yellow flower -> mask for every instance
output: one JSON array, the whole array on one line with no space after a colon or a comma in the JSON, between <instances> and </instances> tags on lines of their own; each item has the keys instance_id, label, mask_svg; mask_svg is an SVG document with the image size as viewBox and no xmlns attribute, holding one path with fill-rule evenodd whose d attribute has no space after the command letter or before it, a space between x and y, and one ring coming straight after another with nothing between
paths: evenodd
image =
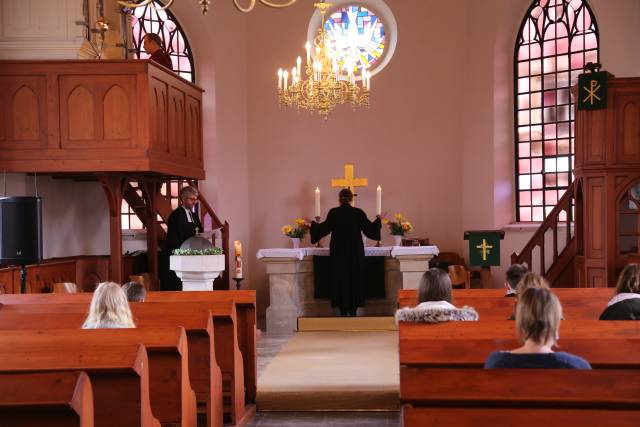
<instances>
[{"instance_id":1,"label":"yellow flower","mask_svg":"<svg viewBox=\"0 0 640 427\"><path fill-rule=\"evenodd\" d=\"M402 226L403 230L405 231L409 231L411 229L411 225L407 223L403 223Z\"/></svg>"},{"instance_id":2,"label":"yellow flower","mask_svg":"<svg viewBox=\"0 0 640 427\"><path fill-rule=\"evenodd\" d=\"M397 213L394 215L395 219L399 220L399 221L403 219L403 215L399 213Z\"/></svg>"},{"instance_id":3,"label":"yellow flower","mask_svg":"<svg viewBox=\"0 0 640 427\"><path fill-rule=\"evenodd\" d=\"M297 218L296 220L295 218L295 223L299 226L301 226L305 224L306 222L305 220L301 218Z\"/></svg>"},{"instance_id":4,"label":"yellow flower","mask_svg":"<svg viewBox=\"0 0 640 427\"><path fill-rule=\"evenodd\" d=\"M292 227L290 225L286 225L282 227L282 233L286 235L292 232Z\"/></svg>"},{"instance_id":5,"label":"yellow flower","mask_svg":"<svg viewBox=\"0 0 640 427\"><path fill-rule=\"evenodd\" d=\"M389 220L385 218L382 219L382 224L387 225L389 222Z\"/></svg>"}]
</instances>

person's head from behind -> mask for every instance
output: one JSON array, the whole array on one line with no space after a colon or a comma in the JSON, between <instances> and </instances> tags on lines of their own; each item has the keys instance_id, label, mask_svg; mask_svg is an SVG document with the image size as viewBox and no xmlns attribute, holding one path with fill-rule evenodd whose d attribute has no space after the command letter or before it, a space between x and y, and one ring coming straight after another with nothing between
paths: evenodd
<instances>
[{"instance_id":1,"label":"person's head from behind","mask_svg":"<svg viewBox=\"0 0 640 427\"><path fill-rule=\"evenodd\" d=\"M190 186L186 186L181 189L180 194L180 198L183 207L189 210L193 209L194 206L197 201L198 197L198 190L194 187Z\"/></svg>"},{"instance_id":2,"label":"person's head from behind","mask_svg":"<svg viewBox=\"0 0 640 427\"><path fill-rule=\"evenodd\" d=\"M144 302L146 295L146 289L140 282L131 281L124 284L122 288L126 295L128 302Z\"/></svg>"},{"instance_id":3,"label":"person's head from behind","mask_svg":"<svg viewBox=\"0 0 640 427\"><path fill-rule=\"evenodd\" d=\"M339 201L340 205L345 205L350 204L353 202L353 198L354 196L352 191L348 188L343 188L339 193Z\"/></svg>"},{"instance_id":4,"label":"person's head from behind","mask_svg":"<svg viewBox=\"0 0 640 427\"><path fill-rule=\"evenodd\" d=\"M424 273L419 285L418 295L420 303L430 301L444 301L451 302L452 296L452 287L451 280L448 273L438 268L432 268Z\"/></svg>"},{"instance_id":5,"label":"person's head from behind","mask_svg":"<svg viewBox=\"0 0 640 427\"><path fill-rule=\"evenodd\" d=\"M516 290L518 284L523 277L528 271L528 268L525 262L521 264L512 264L506 272L506 283L510 289Z\"/></svg>"},{"instance_id":6,"label":"person's head from behind","mask_svg":"<svg viewBox=\"0 0 640 427\"><path fill-rule=\"evenodd\" d=\"M549 285L545 278L536 273L531 272L527 272L521 279L518 283L516 287L516 291L518 296L522 295L527 289L534 288L542 288L549 289Z\"/></svg>"},{"instance_id":7,"label":"person's head from behind","mask_svg":"<svg viewBox=\"0 0 640 427\"><path fill-rule=\"evenodd\" d=\"M90 306L88 315L83 326L102 327L112 327L135 328L131 312L125 293L117 283L111 282L104 282L99 284L94 293Z\"/></svg>"},{"instance_id":8,"label":"person's head from behind","mask_svg":"<svg viewBox=\"0 0 640 427\"><path fill-rule=\"evenodd\" d=\"M528 288L519 296L519 300L516 311L516 329L518 336L523 343L530 341L538 345L545 346L553 346L559 337L559 326L562 315L562 310L561 305L557 297L550 289L544 288Z\"/></svg>"},{"instance_id":9,"label":"person's head from behind","mask_svg":"<svg viewBox=\"0 0 640 427\"><path fill-rule=\"evenodd\" d=\"M619 276L616 287L616 294L625 293L633 293L640 294L640 265L633 263L627 265L622 271Z\"/></svg>"},{"instance_id":10,"label":"person's head from behind","mask_svg":"<svg viewBox=\"0 0 640 427\"><path fill-rule=\"evenodd\" d=\"M142 45L143 43L143 48L147 53L152 54L158 50L163 48L164 43L159 35L154 33L147 33L143 38Z\"/></svg>"}]
</instances>

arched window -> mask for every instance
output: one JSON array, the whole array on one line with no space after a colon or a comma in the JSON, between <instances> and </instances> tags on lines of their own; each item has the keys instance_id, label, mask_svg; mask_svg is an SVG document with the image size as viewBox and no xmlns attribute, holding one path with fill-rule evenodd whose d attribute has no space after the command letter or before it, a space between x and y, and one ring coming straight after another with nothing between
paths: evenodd
<instances>
[{"instance_id":1,"label":"arched window","mask_svg":"<svg viewBox=\"0 0 640 427\"><path fill-rule=\"evenodd\" d=\"M570 94L570 87L575 84L586 63L599 61L598 30L595 18L586 0L536 0L530 7L521 25L515 47L514 62L515 122L515 152L516 217L517 221L542 221L553 208L573 179L572 175L574 152L574 106Z\"/></svg>"},{"instance_id":2,"label":"arched window","mask_svg":"<svg viewBox=\"0 0 640 427\"><path fill-rule=\"evenodd\" d=\"M135 51L135 57L144 59L150 56L142 49L142 40L145 35L150 32L158 34L162 39L166 49L172 60L173 70L182 77L190 81L195 83L195 73L192 52L185 34L175 16L168 10L161 10L158 8L163 6L158 0L154 0L153 2L147 5L131 10L132 39Z\"/></svg>"}]
</instances>

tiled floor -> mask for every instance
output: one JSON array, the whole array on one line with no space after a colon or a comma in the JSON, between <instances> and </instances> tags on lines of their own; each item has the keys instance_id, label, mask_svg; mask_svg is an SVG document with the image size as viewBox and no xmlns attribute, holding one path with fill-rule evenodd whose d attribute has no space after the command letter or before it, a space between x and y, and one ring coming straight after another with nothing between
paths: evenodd
<instances>
[{"instance_id":1,"label":"tiled floor","mask_svg":"<svg viewBox=\"0 0 640 427\"><path fill-rule=\"evenodd\" d=\"M399 412L262 412L257 414L247 427L356 427L399 427L401 424ZM289 341L290 337L270 336L263 334L259 339L257 344L258 360L258 378L269 363L278 353L285 344ZM258 388L260 382L258 379Z\"/></svg>"}]
</instances>

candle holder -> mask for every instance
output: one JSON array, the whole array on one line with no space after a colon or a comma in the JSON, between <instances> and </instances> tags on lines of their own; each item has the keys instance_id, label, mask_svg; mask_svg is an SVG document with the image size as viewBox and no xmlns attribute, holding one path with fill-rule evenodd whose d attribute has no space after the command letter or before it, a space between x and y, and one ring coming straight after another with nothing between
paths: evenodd
<instances>
[{"instance_id":1,"label":"candle holder","mask_svg":"<svg viewBox=\"0 0 640 427\"><path fill-rule=\"evenodd\" d=\"M381 247L381 241L378 240L375 246L377 247Z\"/></svg>"},{"instance_id":2,"label":"candle holder","mask_svg":"<svg viewBox=\"0 0 640 427\"><path fill-rule=\"evenodd\" d=\"M236 277L232 279L236 282L236 290L240 290L241 286L241 282L243 281L243 277Z\"/></svg>"}]
</instances>

